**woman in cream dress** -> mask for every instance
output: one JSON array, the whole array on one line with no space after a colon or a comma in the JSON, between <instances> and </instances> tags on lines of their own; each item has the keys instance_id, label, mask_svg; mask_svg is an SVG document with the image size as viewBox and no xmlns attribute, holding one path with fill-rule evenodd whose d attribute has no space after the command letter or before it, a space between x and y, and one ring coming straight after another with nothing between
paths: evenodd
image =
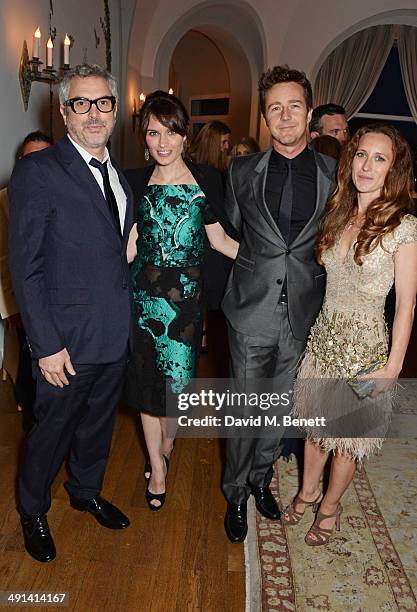
<instances>
[{"instance_id":1,"label":"woman in cream dress","mask_svg":"<svg viewBox=\"0 0 417 612\"><path fill-rule=\"evenodd\" d=\"M282 515L284 524L295 525L300 521L307 506L319 509L315 522L305 537L306 544L313 546L326 544L335 528L340 529L341 497L351 482L357 463L380 449L389 423L392 399L392 389L400 373L412 329L417 283L417 219L408 213L413 209L410 194L412 161L408 145L397 131L389 126L368 126L360 129L345 148L339 165L337 190L329 202L317 243L317 259L326 267L327 281L324 304L311 332L295 386L293 415L301 418L324 417L326 425L306 428L305 457L302 489ZM376 382L371 397L360 400L345 382L378 360L383 366L371 374L361 376ZM384 317L385 297L395 280L396 308L390 352ZM329 485L324 497L320 487L320 480L329 452L333 453Z\"/></svg>"}]
</instances>

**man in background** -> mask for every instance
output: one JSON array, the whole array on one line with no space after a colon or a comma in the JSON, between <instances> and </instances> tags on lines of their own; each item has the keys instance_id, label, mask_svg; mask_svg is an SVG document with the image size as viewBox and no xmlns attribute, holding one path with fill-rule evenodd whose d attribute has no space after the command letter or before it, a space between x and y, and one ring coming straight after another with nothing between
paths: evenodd
<instances>
[{"instance_id":1,"label":"man in background","mask_svg":"<svg viewBox=\"0 0 417 612\"><path fill-rule=\"evenodd\" d=\"M334 137L343 145L348 142L350 136L348 122L347 122L345 110L342 106L331 103L328 104L320 105L313 110L311 120L309 126L311 140L319 136L326 135Z\"/></svg>"},{"instance_id":2,"label":"man in background","mask_svg":"<svg viewBox=\"0 0 417 612\"><path fill-rule=\"evenodd\" d=\"M33 424L32 406L34 401L35 385L31 370L31 359L12 285L9 268L8 243L9 205L6 187L0 191L0 317L4 319L5 333L3 367L14 384L16 401L19 409L23 411L23 428L26 434ZM40 151L52 145L53 141L49 136L39 130L30 133L26 136L19 150L18 158Z\"/></svg>"}]
</instances>

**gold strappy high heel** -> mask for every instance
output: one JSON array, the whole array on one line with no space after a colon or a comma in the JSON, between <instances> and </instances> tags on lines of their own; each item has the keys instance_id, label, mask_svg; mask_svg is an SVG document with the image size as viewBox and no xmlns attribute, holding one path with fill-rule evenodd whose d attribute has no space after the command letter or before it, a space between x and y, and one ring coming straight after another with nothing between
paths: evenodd
<instances>
[{"instance_id":1,"label":"gold strappy high heel","mask_svg":"<svg viewBox=\"0 0 417 612\"><path fill-rule=\"evenodd\" d=\"M324 494L320 491L320 492L316 499L310 502L308 502L303 499L298 495L295 498L287 507L283 512L281 518L282 522L286 525L291 525L289 526L297 525L303 517L305 512L305 508L303 512L298 512L294 509L298 503L302 503L307 507L311 505L314 514L317 510L320 502ZM287 514L289 518L285 518L285 514Z\"/></svg>"},{"instance_id":2,"label":"gold strappy high heel","mask_svg":"<svg viewBox=\"0 0 417 612\"><path fill-rule=\"evenodd\" d=\"M305 537L305 543L310 546L318 546L327 544L330 538L333 534L335 530L339 532L340 530L340 519L343 509L339 502L336 512L330 515L325 515L319 511L313 525ZM334 527L330 529L324 529L319 526L322 521L334 517L336 518ZM311 539L310 535L315 535L317 539Z\"/></svg>"}]
</instances>

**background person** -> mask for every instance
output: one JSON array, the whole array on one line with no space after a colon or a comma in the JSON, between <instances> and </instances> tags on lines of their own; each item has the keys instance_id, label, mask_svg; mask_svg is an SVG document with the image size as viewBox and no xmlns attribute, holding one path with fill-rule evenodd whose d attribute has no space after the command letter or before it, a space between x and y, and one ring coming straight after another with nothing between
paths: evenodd
<instances>
[{"instance_id":1,"label":"background person","mask_svg":"<svg viewBox=\"0 0 417 612\"><path fill-rule=\"evenodd\" d=\"M207 164L213 166L222 172L226 174L228 163L228 156L231 149L231 130L226 124L220 121L210 121L205 124L191 142L188 152L189 158L195 163Z\"/></svg>"},{"instance_id":2,"label":"background person","mask_svg":"<svg viewBox=\"0 0 417 612\"><path fill-rule=\"evenodd\" d=\"M326 135L334 137L343 145L347 143L350 137L349 128L346 116L345 110L342 106L331 103L314 107L309 127L311 140L319 136Z\"/></svg>"},{"instance_id":3,"label":"background person","mask_svg":"<svg viewBox=\"0 0 417 612\"><path fill-rule=\"evenodd\" d=\"M231 132L229 127L221 121L210 121L203 126L192 142L187 153L189 157L194 163L210 165L221 172L224 187L225 185L229 160L229 153L231 149ZM206 315L208 311L214 311L219 309L224 293L225 286L232 267L232 260L211 248L209 241L205 237L203 277L206 290L204 295ZM208 330L209 324L208 317L204 316L201 346L204 353L208 352ZM219 218L230 234L234 237L232 228L227 226L227 217L223 209Z\"/></svg>"},{"instance_id":4,"label":"background person","mask_svg":"<svg viewBox=\"0 0 417 612\"><path fill-rule=\"evenodd\" d=\"M233 156L240 156L260 152L260 148L258 142L253 138L249 136L240 139L240 140L235 146L233 150L234 151Z\"/></svg>"},{"instance_id":5,"label":"background person","mask_svg":"<svg viewBox=\"0 0 417 612\"><path fill-rule=\"evenodd\" d=\"M339 141L335 137L326 135L322 135L315 138L311 141L311 146L318 152L329 156L333 158L337 161L339 161L342 149L342 146Z\"/></svg>"},{"instance_id":6,"label":"background person","mask_svg":"<svg viewBox=\"0 0 417 612\"><path fill-rule=\"evenodd\" d=\"M25 434L29 431L34 422L32 408L35 395L35 382L32 376L31 358L15 297L12 285L9 267L8 240L9 212L9 201L7 195L7 187L0 191L0 263L1 267L0 278L0 315L5 321L6 332L5 337L5 351L3 367L7 371L14 386L15 396L18 407L23 413L22 423ZM40 131L35 131L28 134L19 148L18 158L44 149L54 144L52 138Z\"/></svg>"}]
</instances>

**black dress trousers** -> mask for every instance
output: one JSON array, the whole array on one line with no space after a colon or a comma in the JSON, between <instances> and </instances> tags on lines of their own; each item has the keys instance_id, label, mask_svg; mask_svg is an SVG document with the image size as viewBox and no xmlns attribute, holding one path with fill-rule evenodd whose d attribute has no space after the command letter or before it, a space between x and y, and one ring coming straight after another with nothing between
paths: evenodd
<instances>
[{"instance_id":1,"label":"black dress trousers","mask_svg":"<svg viewBox=\"0 0 417 612\"><path fill-rule=\"evenodd\" d=\"M127 349L125 356L119 362L99 365L73 364L76 376L67 375L70 384L61 389L50 384L44 379L36 363L33 361L33 371L37 384L36 400L33 409L35 422L26 439L23 463L18 482L19 510L23 516L33 516L45 514L51 505L51 484L69 452L70 477L65 486L71 497L84 500L89 499L100 493L110 448L116 410L124 384L127 360Z\"/></svg>"}]
</instances>

